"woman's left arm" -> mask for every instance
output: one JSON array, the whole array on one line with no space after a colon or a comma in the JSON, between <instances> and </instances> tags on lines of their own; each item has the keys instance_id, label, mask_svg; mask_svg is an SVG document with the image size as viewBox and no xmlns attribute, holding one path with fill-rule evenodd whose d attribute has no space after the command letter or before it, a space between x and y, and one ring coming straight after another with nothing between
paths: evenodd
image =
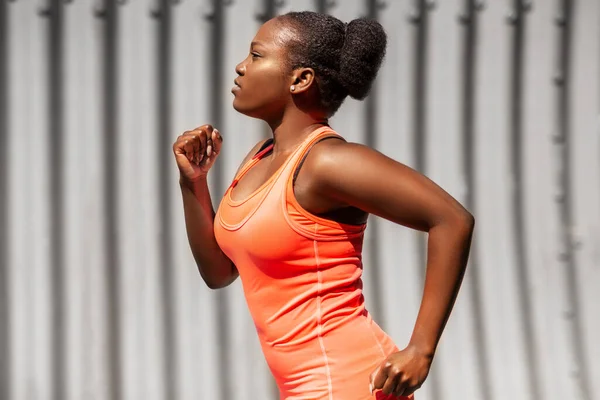
<instances>
[{"instance_id":1,"label":"woman's left arm","mask_svg":"<svg viewBox=\"0 0 600 400\"><path fill-rule=\"evenodd\" d=\"M446 192L428 178L408 167L391 159L372 149L358 144L330 141L335 142L322 147L311 163L311 178L319 194L333 201L355 207L405 226L428 232L427 263L423 296L413 333L408 346L402 351L392 354L371 375L372 390L380 389L386 394L409 395L421 386L427 376L440 337L451 312L465 272L474 225L474 217Z\"/></svg>"}]
</instances>

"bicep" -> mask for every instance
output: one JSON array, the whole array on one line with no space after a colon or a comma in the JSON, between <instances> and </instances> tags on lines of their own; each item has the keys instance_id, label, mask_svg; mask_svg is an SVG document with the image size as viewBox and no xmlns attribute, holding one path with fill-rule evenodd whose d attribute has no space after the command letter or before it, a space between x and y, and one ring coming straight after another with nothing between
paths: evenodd
<instances>
[{"instance_id":1,"label":"bicep","mask_svg":"<svg viewBox=\"0 0 600 400\"><path fill-rule=\"evenodd\" d=\"M319 169L323 171L318 177L323 194L346 204L397 223L416 229L425 231L445 219L463 215L467 212L455 199L430 179L411 168L367 147L355 144L346 144L338 146L325 157L323 164Z\"/></svg>"}]
</instances>

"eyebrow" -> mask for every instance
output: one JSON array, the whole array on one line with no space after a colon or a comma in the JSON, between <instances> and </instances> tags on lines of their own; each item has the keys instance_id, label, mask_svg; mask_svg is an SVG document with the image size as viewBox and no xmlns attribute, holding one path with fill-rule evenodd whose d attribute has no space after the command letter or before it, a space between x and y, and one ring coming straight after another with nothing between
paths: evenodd
<instances>
[{"instance_id":1,"label":"eyebrow","mask_svg":"<svg viewBox=\"0 0 600 400\"><path fill-rule=\"evenodd\" d=\"M251 41L251 47L255 46L259 45L257 46L261 46L263 45L262 43L257 41L253 41L252 43Z\"/></svg>"}]
</instances>

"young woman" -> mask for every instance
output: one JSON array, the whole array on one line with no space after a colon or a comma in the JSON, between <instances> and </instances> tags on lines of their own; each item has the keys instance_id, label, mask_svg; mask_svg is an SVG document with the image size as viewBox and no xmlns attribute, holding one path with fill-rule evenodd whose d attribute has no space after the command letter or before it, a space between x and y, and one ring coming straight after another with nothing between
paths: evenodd
<instances>
[{"instance_id":1,"label":"young woman","mask_svg":"<svg viewBox=\"0 0 600 400\"><path fill-rule=\"evenodd\" d=\"M188 239L202 278L211 289L226 287L240 275L244 292L266 359L278 385L282 399L355 400L409 398L425 381L439 340L454 303L465 270L475 219L454 199L426 177L366 146L345 142L327 123L348 95L359 100L366 97L384 56L387 37L378 22L359 18L346 24L331 16L309 12L284 14L263 24L252 42L248 56L236 68L233 107L241 113L268 122L274 136L253 146L242 164L215 214L212 206L206 176L222 149L222 136L208 124L181 135L172 146L179 169ZM414 330L407 347L400 351L365 310L361 278L361 251L367 216L371 213L408 227L428 232L428 255L424 293Z\"/></svg>"}]
</instances>

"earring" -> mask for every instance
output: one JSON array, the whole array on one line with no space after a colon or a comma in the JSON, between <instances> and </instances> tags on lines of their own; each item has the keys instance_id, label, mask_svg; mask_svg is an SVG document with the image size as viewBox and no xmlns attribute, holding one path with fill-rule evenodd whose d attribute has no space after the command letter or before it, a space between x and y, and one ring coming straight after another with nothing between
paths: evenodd
<instances>
[{"instance_id":1,"label":"earring","mask_svg":"<svg viewBox=\"0 0 600 400\"><path fill-rule=\"evenodd\" d=\"M295 87L293 84L290 88L290 89L292 92L295 91Z\"/></svg>"}]
</instances>

